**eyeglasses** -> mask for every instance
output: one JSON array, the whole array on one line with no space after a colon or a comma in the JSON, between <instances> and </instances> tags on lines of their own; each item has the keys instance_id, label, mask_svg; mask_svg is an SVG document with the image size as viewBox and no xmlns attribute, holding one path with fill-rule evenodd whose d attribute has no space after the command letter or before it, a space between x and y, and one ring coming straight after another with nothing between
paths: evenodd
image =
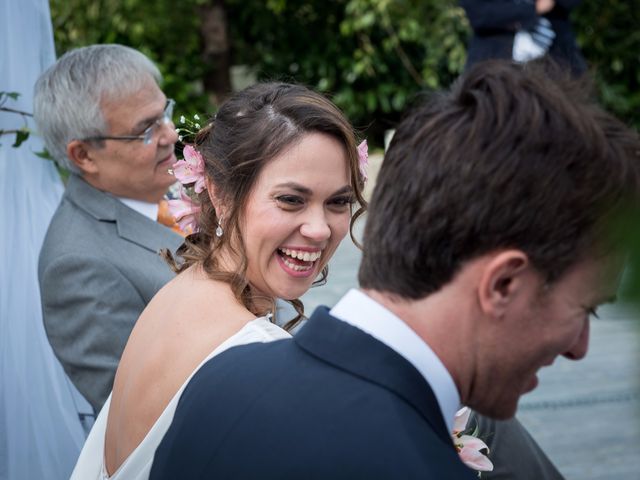
<instances>
[{"instance_id":1,"label":"eyeglasses","mask_svg":"<svg viewBox=\"0 0 640 480\"><path fill-rule=\"evenodd\" d=\"M153 137L157 129L172 122L173 111L175 103L174 99L167 99L167 101L162 116L154 121L150 126L143 131L141 135L104 136L95 136L82 139L82 141L118 140L128 141L137 140L142 140L145 145L148 145L152 143Z\"/></svg>"}]
</instances>

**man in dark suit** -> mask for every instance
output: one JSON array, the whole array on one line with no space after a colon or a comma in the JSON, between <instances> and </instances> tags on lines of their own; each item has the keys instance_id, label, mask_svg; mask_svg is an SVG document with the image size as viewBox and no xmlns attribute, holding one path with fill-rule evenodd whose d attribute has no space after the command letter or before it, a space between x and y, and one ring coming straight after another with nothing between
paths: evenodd
<instances>
[{"instance_id":1,"label":"man in dark suit","mask_svg":"<svg viewBox=\"0 0 640 480\"><path fill-rule=\"evenodd\" d=\"M171 117L174 102L167 99L158 86L161 78L156 66L140 52L120 45L93 45L68 52L40 77L35 88L35 118L48 150L60 165L71 172L66 191L48 229L39 258L39 278L46 332L53 349L71 380L96 411L100 410L111 390L116 369L129 335L139 315L153 296L174 274L157 253L162 248L173 250L182 242L182 237L156 221L159 202L175 179L169 170L175 161L174 147L177 137Z\"/></svg>"},{"instance_id":2,"label":"man in dark suit","mask_svg":"<svg viewBox=\"0 0 640 480\"><path fill-rule=\"evenodd\" d=\"M620 260L602 227L606 213L618 210L624 198L638 199L640 190L639 142L637 135L620 122L598 109L572 86L551 80L552 72L498 61L476 66L443 95L436 96L408 116L397 129L378 176L366 224L359 290L351 290L333 309L319 308L293 340L233 348L208 362L195 375L182 395L172 424L155 455L150 479L261 478L404 478L454 480L477 477L460 460L450 437L455 411L463 404L492 419L512 418L521 395L537 386L536 372L560 355L577 360L586 355L590 313L614 295Z\"/></svg>"},{"instance_id":3,"label":"man in dark suit","mask_svg":"<svg viewBox=\"0 0 640 480\"><path fill-rule=\"evenodd\" d=\"M579 5L582 0L459 0L465 11L473 32L468 44L467 68L480 61L491 59L512 59L521 61L547 54L558 63L567 67L577 76L586 71L587 65L576 43L570 20L570 12Z\"/></svg>"}]
</instances>

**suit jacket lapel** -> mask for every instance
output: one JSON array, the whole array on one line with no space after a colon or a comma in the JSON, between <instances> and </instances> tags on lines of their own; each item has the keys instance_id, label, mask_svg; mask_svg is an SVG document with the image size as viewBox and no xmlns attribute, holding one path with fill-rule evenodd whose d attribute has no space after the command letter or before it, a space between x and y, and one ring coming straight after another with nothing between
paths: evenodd
<instances>
[{"instance_id":1,"label":"suit jacket lapel","mask_svg":"<svg viewBox=\"0 0 640 480\"><path fill-rule=\"evenodd\" d=\"M65 196L78 207L99 221L114 222L119 236L148 250L156 253L162 248L169 248L172 252L183 242L182 237L163 225L159 224L130 208L109 194L96 189L77 176L71 174L66 189Z\"/></svg>"},{"instance_id":2,"label":"suit jacket lapel","mask_svg":"<svg viewBox=\"0 0 640 480\"><path fill-rule=\"evenodd\" d=\"M183 241L182 237L167 227L155 222L133 210L120 202L116 210L116 221L119 235L123 238L139 245L151 251L156 252L163 248L168 248L173 252Z\"/></svg>"},{"instance_id":3,"label":"suit jacket lapel","mask_svg":"<svg viewBox=\"0 0 640 480\"><path fill-rule=\"evenodd\" d=\"M413 406L442 438L446 443L451 443L450 434L442 417L440 407L432 390L424 378L413 365L393 350L368 334L350 325L331 316L326 307L319 307L313 314L306 324L294 338L299 346L310 353L333 365L378 384L394 392Z\"/></svg>"},{"instance_id":4,"label":"suit jacket lapel","mask_svg":"<svg viewBox=\"0 0 640 480\"><path fill-rule=\"evenodd\" d=\"M117 200L113 197L101 191L94 188L77 175L71 173L67 183L64 196L68 200L78 208L86 212L97 220L102 221L116 221L116 204Z\"/></svg>"}]
</instances>

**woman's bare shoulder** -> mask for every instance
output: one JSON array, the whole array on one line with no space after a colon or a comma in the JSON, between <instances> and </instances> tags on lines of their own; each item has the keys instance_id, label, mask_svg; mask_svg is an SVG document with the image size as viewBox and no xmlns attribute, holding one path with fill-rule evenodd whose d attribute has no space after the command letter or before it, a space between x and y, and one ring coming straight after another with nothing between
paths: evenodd
<instances>
[{"instance_id":1,"label":"woman's bare shoulder","mask_svg":"<svg viewBox=\"0 0 640 480\"><path fill-rule=\"evenodd\" d=\"M255 317L236 300L227 284L213 281L188 269L171 281L154 297L140 317L125 349L115 379L110 412L108 431L115 432L117 438L107 435L107 458L112 441L117 442L118 457L113 465L119 465L143 439L171 399L190 375L211 352Z\"/></svg>"}]
</instances>

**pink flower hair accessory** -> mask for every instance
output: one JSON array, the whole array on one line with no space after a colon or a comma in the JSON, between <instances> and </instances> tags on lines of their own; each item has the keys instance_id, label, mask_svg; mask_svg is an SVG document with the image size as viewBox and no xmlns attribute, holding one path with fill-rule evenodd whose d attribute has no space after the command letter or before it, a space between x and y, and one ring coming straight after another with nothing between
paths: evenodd
<instances>
[{"instance_id":1,"label":"pink flower hair accessory","mask_svg":"<svg viewBox=\"0 0 640 480\"><path fill-rule=\"evenodd\" d=\"M174 218L183 232L189 234L199 231L198 219L201 209L201 207L195 199L197 195L206 189L205 176L205 165L203 157L192 145L186 145L183 150L183 159L176 162L173 166L172 173L180 183L179 194L181 198L168 200L167 204L170 213Z\"/></svg>"},{"instance_id":2,"label":"pink flower hair accessory","mask_svg":"<svg viewBox=\"0 0 640 480\"><path fill-rule=\"evenodd\" d=\"M369 164L368 159L368 146L366 138L357 146L359 166L359 170L365 182L368 180L368 168Z\"/></svg>"},{"instance_id":3,"label":"pink flower hair accessory","mask_svg":"<svg viewBox=\"0 0 640 480\"><path fill-rule=\"evenodd\" d=\"M196 193L200 193L206 188L204 172L205 166L203 157L192 145L186 145L183 150L184 159L177 162L173 165L173 171L174 175L183 185L194 184L194 189Z\"/></svg>"},{"instance_id":4,"label":"pink flower hair accessory","mask_svg":"<svg viewBox=\"0 0 640 480\"><path fill-rule=\"evenodd\" d=\"M181 185L180 192L180 198L167 201L169 212L174 217L180 228L184 233L189 234L197 232L199 230L198 219L201 209L200 205L194 202L187 193L185 187Z\"/></svg>"}]
</instances>

